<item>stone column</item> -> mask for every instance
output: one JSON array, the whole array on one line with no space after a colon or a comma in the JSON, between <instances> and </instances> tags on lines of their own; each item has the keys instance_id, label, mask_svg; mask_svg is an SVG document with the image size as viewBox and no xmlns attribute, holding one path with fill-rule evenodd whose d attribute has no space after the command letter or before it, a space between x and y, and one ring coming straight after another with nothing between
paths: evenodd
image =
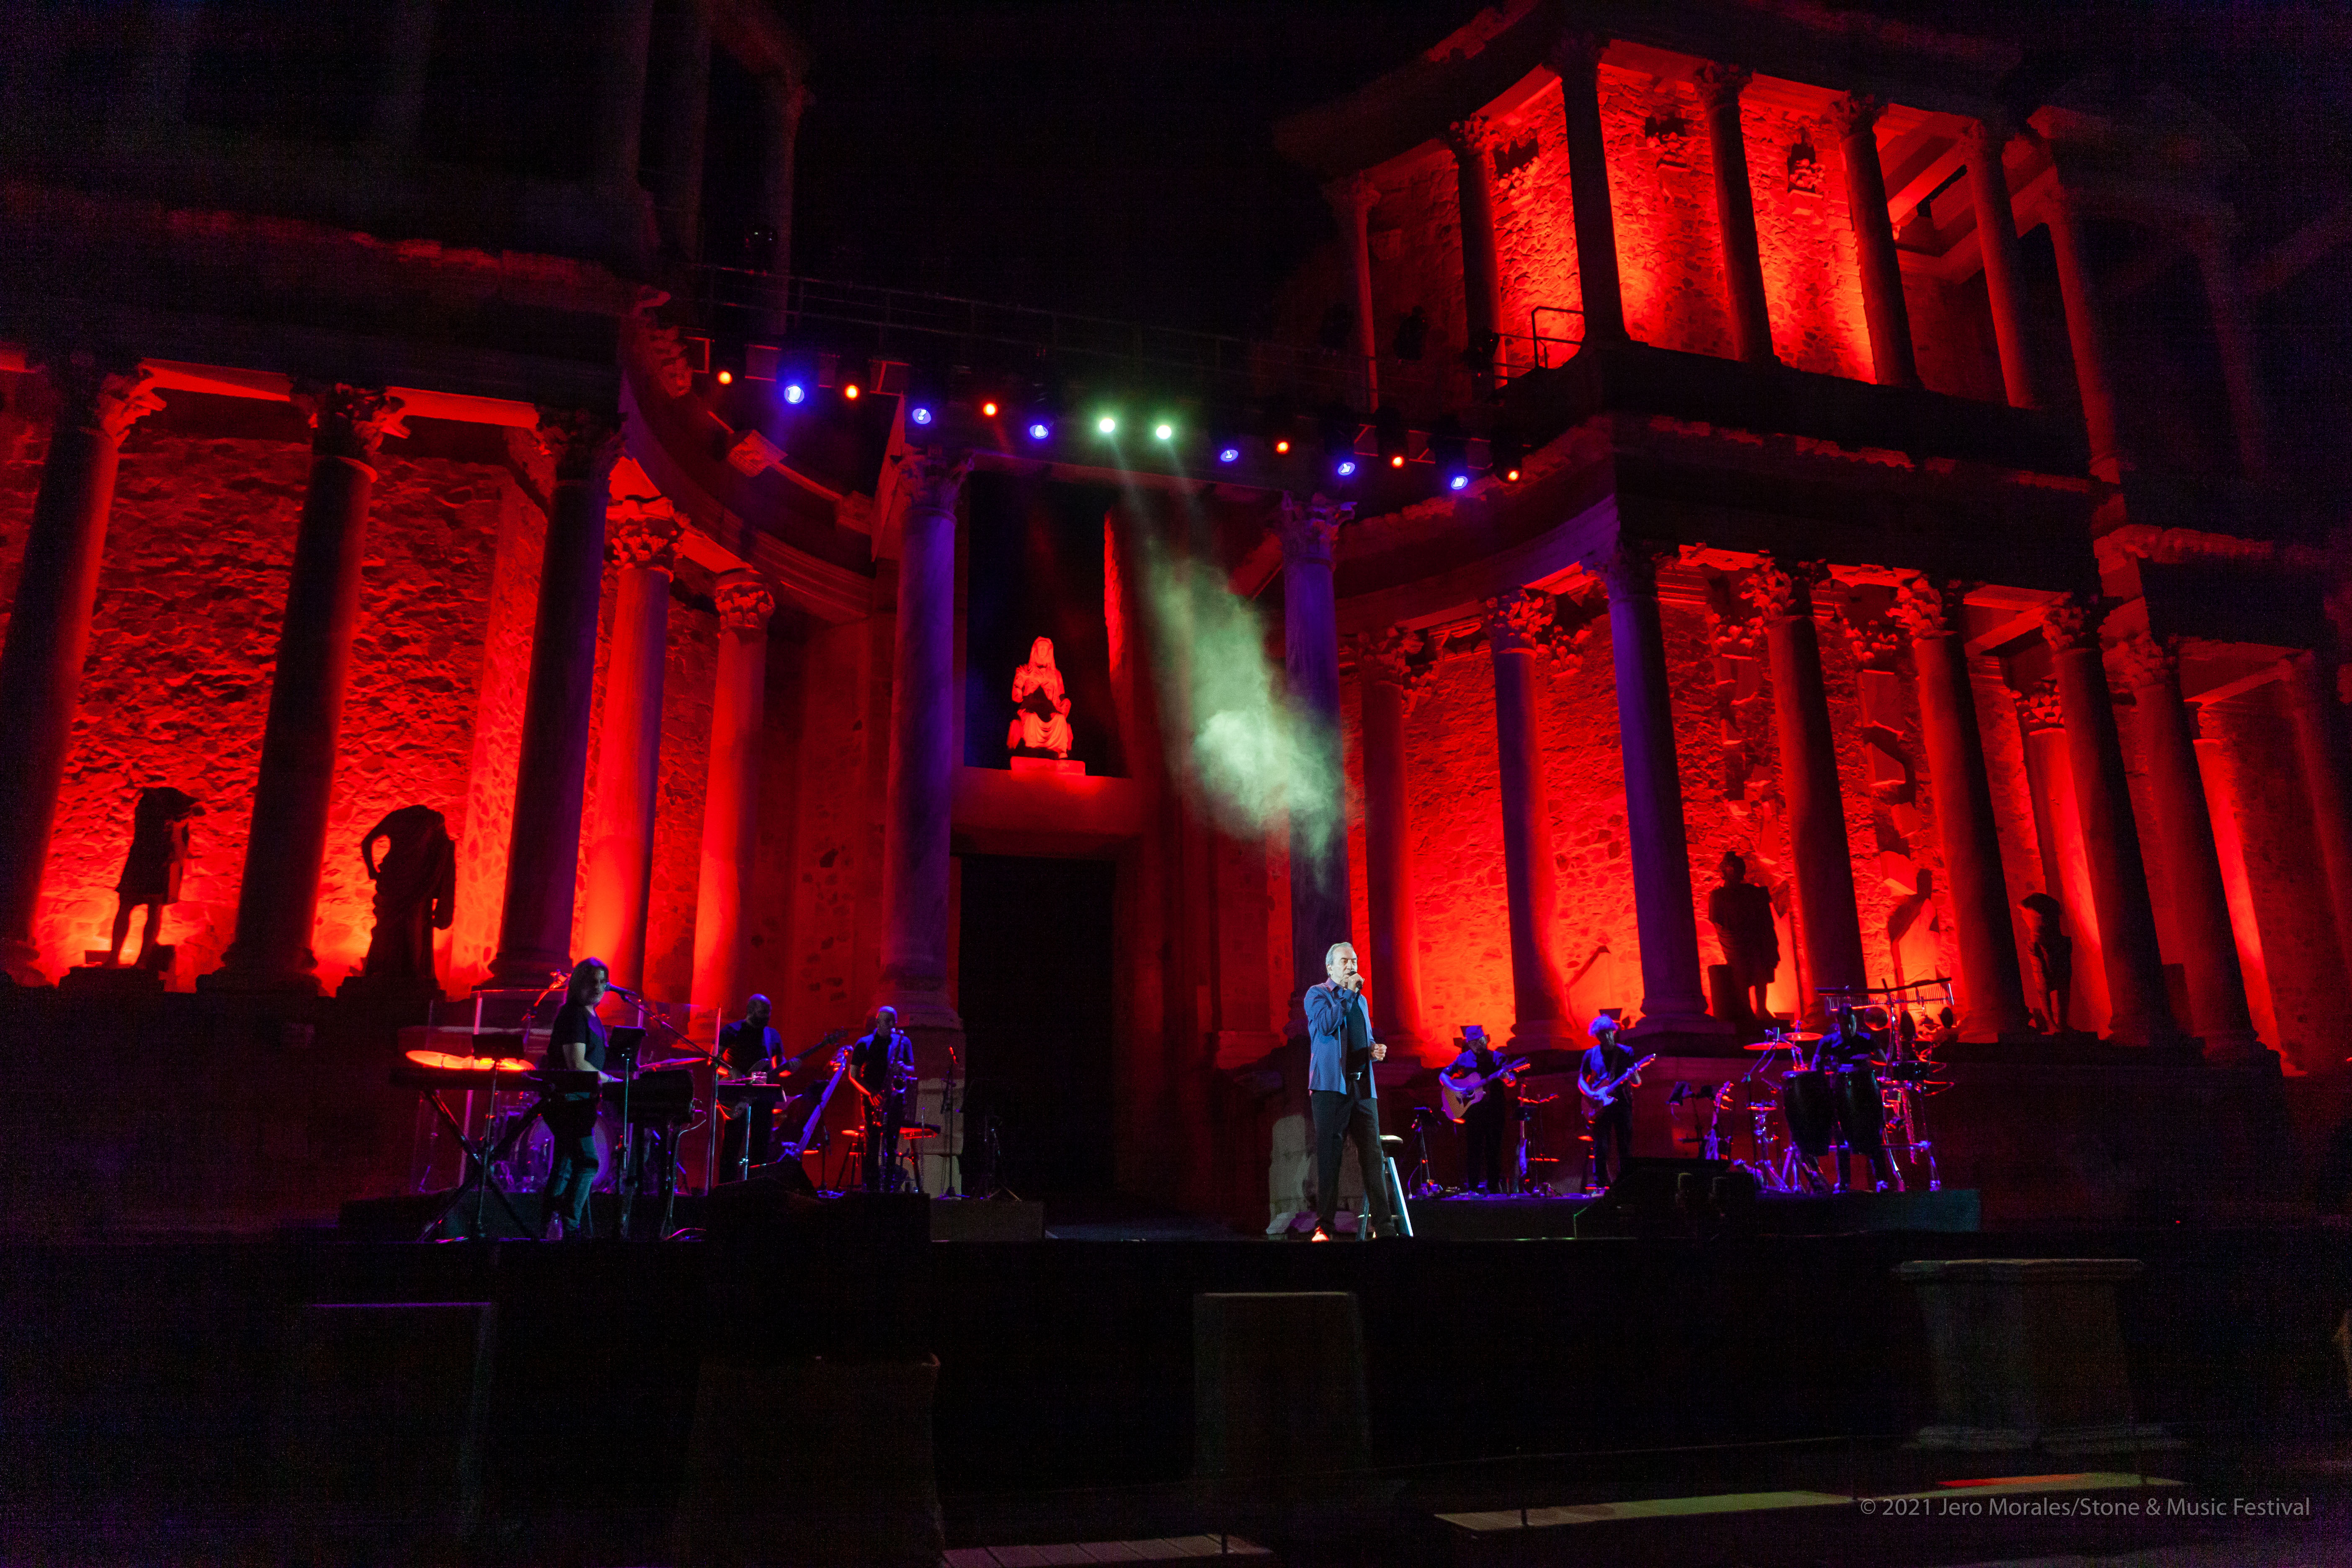
<instances>
[{"instance_id":1,"label":"stone column","mask_svg":"<svg viewBox=\"0 0 2352 1568\"><path fill-rule=\"evenodd\" d=\"M1549 51L1549 63L1560 80L1585 342L1623 342L1628 336L1623 316L1621 279L1606 163L1606 146L1600 112L1598 68L1608 39L1596 34L1563 30Z\"/></svg>"},{"instance_id":2,"label":"stone column","mask_svg":"<svg viewBox=\"0 0 2352 1568\"><path fill-rule=\"evenodd\" d=\"M1832 104L1829 120L1841 139L1851 222L1856 239L1866 321L1878 384L1916 388L1920 384L1874 127L1885 109L1884 101L1863 94L1850 94Z\"/></svg>"},{"instance_id":3,"label":"stone column","mask_svg":"<svg viewBox=\"0 0 2352 1568\"><path fill-rule=\"evenodd\" d=\"M1911 637L1924 744L1958 954L1958 994L1963 1037L1976 1041L2021 1037L2027 1032L2027 1005L1981 736L1968 665L1963 619L1967 584L1914 577L1902 588L1895 610Z\"/></svg>"},{"instance_id":4,"label":"stone column","mask_svg":"<svg viewBox=\"0 0 2352 1568\"><path fill-rule=\"evenodd\" d=\"M905 500L893 656L890 749L887 771L884 869L885 925L878 1003L897 1008L901 1027L926 1035L960 1037L963 1024L947 996L951 799L956 756L954 649L957 506L971 468L971 458L917 448L908 451L897 479Z\"/></svg>"},{"instance_id":5,"label":"stone column","mask_svg":"<svg viewBox=\"0 0 2352 1568\"><path fill-rule=\"evenodd\" d=\"M681 5L674 19L673 35L661 92L662 110L667 123L657 182L656 201L675 254L692 260L701 255L699 223L707 144L711 38L699 5Z\"/></svg>"},{"instance_id":6,"label":"stone column","mask_svg":"<svg viewBox=\"0 0 2352 1568\"><path fill-rule=\"evenodd\" d=\"M1853 878L1852 850L1844 818L1811 595L1812 584L1825 574L1818 563L1766 561L1754 569L1747 591L1766 627L1782 787L1789 820L1798 921L1813 995L1799 998L1801 1014L1810 1020L1822 1016L1822 991L1867 986Z\"/></svg>"},{"instance_id":7,"label":"stone column","mask_svg":"<svg viewBox=\"0 0 2352 1568\"><path fill-rule=\"evenodd\" d=\"M384 71L372 110L364 151L370 161L384 163L406 163L415 157L424 112L424 102L439 0L395 0L383 10L384 24Z\"/></svg>"},{"instance_id":8,"label":"stone column","mask_svg":"<svg viewBox=\"0 0 2352 1568\"><path fill-rule=\"evenodd\" d=\"M1965 126L1963 138L1990 308L2008 401L2017 408L2041 407L2041 397L2026 332L2026 312L2022 268L2016 222L2003 162L2003 151L2011 136L2006 125L1977 120Z\"/></svg>"},{"instance_id":9,"label":"stone column","mask_svg":"<svg viewBox=\"0 0 2352 1568\"><path fill-rule=\"evenodd\" d=\"M1344 774L1333 562L1339 531L1353 517L1353 508L1317 496L1305 505L1286 495L1276 521L1283 555L1286 674L1288 700L1311 723L1301 745L1316 754L1300 771L1329 780L1328 794L1311 797L1296 792L1289 800L1290 894L1294 976L1288 1004L1294 1027L1301 1026L1300 998L1306 986L1325 980L1324 954L1332 942L1350 939L1351 905L1344 801ZM1386 1018L1376 1013L1376 1026L1386 1028Z\"/></svg>"},{"instance_id":10,"label":"stone column","mask_svg":"<svg viewBox=\"0 0 2352 1568\"><path fill-rule=\"evenodd\" d=\"M2248 479L2263 479L2269 472L2267 415L2261 382L2252 315L2232 246L2235 222L2220 220L2193 227L2189 235L2208 294L2242 470Z\"/></svg>"},{"instance_id":11,"label":"stone column","mask_svg":"<svg viewBox=\"0 0 2352 1568\"><path fill-rule=\"evenodd\" d=\"M354 633L377 447L384 434L405 434L396 422L400 401L379 391L332 385L296 387L295 398L314 425L313 460L297 541L278 641L239 892L236 935L218 971L203 978L203 989L315 992L319 985L310 945Z\"/></svg>"},{"instance_id":12,"label":"stone column","mask_svg":"<svg viewBox=\"0 0 2352 1568\"><path fill-rule=\"evenodd\" d=\"M1611 639L1624 767L1628 826L1644 992L1639 1034L1721 1034L1727 1027L1707 1014L1700 963L1670 691L1655 580L1657 549L1641 541L1621 538L1610 550L1585 562L1586 569L1601 576L1608 591Z\"/></svg>"},{"instance_id":13,"label":"stone column","mask_svg":"<svg viewBox=\"0 0 2352 1568\"><path fill-rule=\"evenodd\" d=\"M637 188L641 151L641 133L654 0L605 0L599 110L594 121L596 143L594 163L598 180L609 189L625 192Z\"/></svg>"},{"instance_id":14,"label":"stone column","mask_svg":"<svg viewBox=\"0 0 2352 1568\"><path fill-rule=\"evenodd\" d=\"M2042 870L2041 889L2060 900L2065 915L2065 931L2073 942L2073 984L2069 990L2069 1028L2096 1032L2111 1014L2105 952L2078 806L2063 711L2054 679L2045 679L2017 692L2016 713L2024 742L2026 764Z\"/></svg>"},{"instance_id":15,"label":"stone column","mask_svg":"<svg viewBox=\"0 0 2352 1568\"><path fill-rule=\"evenodd\" d=\"M2096 910L2109 993L2111 1037L2128 1044L2170 1044L2179 1038L2164 986L2160 952L2139 839L2131 809L2125 765L2098 638L2098 608L2078 596L2053 601L2044 615L2044 637L2051 647L2094 902Z\"/></svg>"},{"instance_id":16,"label":"stone column","mask_svg":"<svg viewBox=\"0 0 2352 1568\"><path fill-rule=\"evenodd\" d=\"M2352 780L2347 782L2337 700L2330 667L2315 652L2305 650L2289 657L2286 683L2298 753L2348 985L2352 985Z\"/></svg>"},{"instance_id":17,"label":"stone column","mask_svg":"<svg viewBox=\"0 0 2352 1568\"><path fill-rule=\"evenodd\" d=\"M538 988L569 964L595 662L605 527L611 472L622 451L620 422L611 414L543 408L538 433L555 463L554 489L547 525L524 713L499 943L487 984L499 988Z\"/></svg>"},{"instance_id":18,"label":"stone column","mask_svg":"<svg viewBox=\"0 0 2352 1568\"><path fill-rule=\"evenodd\" d=\"M1706 109L1727 302L1732 322L1737 357L1752 364L1775 362L1741 119L1740 94L1753 74L1741 66L1710 63L1700 67L1694 79Z\"/></svg>"},{"instance_id":19,"label":"stone column","mask_svg":"<svg viewBox=\"0 0 2352 1568\"><path fill-rule=\"evenodd\" d=\"M1482 395L1495 385L1496 339L1500 330L1500 288L1494 221L1492 142L1493 128L1486 117L1474 115L1448 125L1444 138L1455 161L1465 309L1465 363L1471 366L1474 390Z\"/></svg>"},{"instance_id":20,"label":"stone column","mask_svg":"<svg viewBox=\"0 0 2352 1568\"><path fill-rule=\"evenodd\" d=\"M2118 644L2118 664L2134 696L2140 739L2168 876L2168 891L2189 994L2190 1027L2203 1038L2207 1058L2218 1065L2242 1065L2259 1057L2212 826L2195 750L2194 721L2180 695L2176 642L2135 633Z\"/></svg>"},{"instance_id":21,"label":"stone column","mask_svg":"<svg viewBox=\"0 0 2352 1568\"><path fill-rule=\"evenodd\" d=\"M698 876L691 999L695 1005L731 1009L741 1006L745 994L741 978L742 909L757 841L758 800L769 624L776 601L753 573L741 571L721 579L715 594L720 626Z\"/></svg>"},{"instance_id":22,"label":"stone column","mask_svg":"<svg viewBox=\"0 0 2352 1568\"><path fill-rule=\"evenodd\" d=\"M1550 818L1543 773L1537 698L1538 660L1553 648L1556 621L1550 595L1521 588L1486 602L1484 621L1494 670L1496 738L1515 1014L1511 1045L1527 1050L1562 1047L1580 1031L1571 1019L1554 951L1558 905Z\"/></svg>"},{"instance_id":23,"label":"stone column","mask_svg":"<svg viewBox=\"0 0 2352 1568\"><path fill-rule=\"evenodd\" d=\"M1406 721L1432 673L1420 635L1402 627L1390 627L1380 638L1359 641L1356 660L1362 705L1361 753L1364 801L1370 986L1385 1037L1407 1057L1433 1044L1423 1013L1414 873L1408 792Z\"/></svg>"},{"instance_id":24,"label":"stone column","mask_svg":"<svg viewBox=\"0 0 2352 1568\"><path fill-rule=\"evenodd\" d=\"M1378 408L1377 362L1378 350L1368 228L1369 214L1378 200L1378 187L1369 176L1358 174L1325 185L1324 192L1342 231L1343 243L1351 261L1356 321L1357 352L1362 363L1363 407Z\"/></svg>"},{"instance_id":25,"label":"stone column","mask_svg":"<svg viewBox=\"0 0 2352 1568\"><path fill-rule=\"evenodd\" d=\"M41 983L32 938L66 754L77 708L121 440L137 419L163 405L147 384L151 373L80 354L48 364L47 376L59 401L30 522L0 661L0 963L22 983Z\"/></svg>"},{"instance_id":26,"label":"stone column","mask_svg":"<svg viewBox=\"0 0 2352 1568\"><path fill-rule=\"evenodd\" d=\"M800 80L785 77L762 78L760 86L764 111L765 153L763 163L762 210L777 238L771 270L780 275L791 272L798 124L814 98Z\"/></svg>"},{"instance_id":27,"label":"stone column","mask_svg":"<svg viewBox=\"0 0 2352 1568\"><path fill-rule=\"evenodd\" d=\"M604 959L615 984L642 989L659 769L667 618L680 518L669 501L657 497L618 499L608 510L605 545L619 572L599 734L594 814L587 838L588 870L581 930L582 952Z\"/></svg>"},{"instance_id":28,"label":"stone column","mask_svg":"<svg viewBox=\"0 0 2352 1568\"><path fill-rule=\"evenodd\" d=\"M2242 839L2236 814L2236 792L2231 760L2221 739L2201 732L2204 716L2201 705L2190 710L2193 743L2221 873L2249 1013L2258 1039L2282 1043Z\"/></svg>"},{"instance_id":29,"label":"stone column","mask_svg":"<svg viewBox=\"0 0 2352 1568\"><path fill-rule=\"evenodd\" d=\"M2088 442L2092 473L2109 483L2120 482L2122 470L2130 465L2120 435L2116 400L2104 347L2104 334L2095 292L2090 279L2076 199L2061 184L2044 199L2043 215L2051 233Z\"/></svg>"}]
</instances>

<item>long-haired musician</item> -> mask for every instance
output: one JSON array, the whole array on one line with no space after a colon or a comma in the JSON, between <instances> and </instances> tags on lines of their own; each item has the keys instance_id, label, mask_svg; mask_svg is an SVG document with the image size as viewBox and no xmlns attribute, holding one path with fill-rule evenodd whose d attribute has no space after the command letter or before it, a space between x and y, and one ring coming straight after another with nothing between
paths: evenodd
<instances>
[{"instance_id":1,"label":"long-haired musician","mask_svg":"<svg viewBox=\"0 0 2352 1568\"><path fill-rule=\"evenodd\" d=\"M897 1147L905 1120L905 1090L917 1081L911 1038L898 1027L895 1009L886 1005L877 1009L870 1031L853 1045L850 1068L863 1094L866 1117L863 1184L868 1192L895 1190L898 1181Z\"/></svg>"},{"instance_id":2,"label":"long-haired musician","mask_svg":"<svg viewBox=\"0 0 2352 1568\"><path fill-rule=\"evenodd\" d=\"M590 1191L598 1172L594 1141L599 1095L597 1089L567 1087L547 1097L542 1112L552 1139L551 1171L542 1195L542 1213L566 1239L593 1236L590 1212ZM595 1011L609 985L609 971L602 960L587 956L574 965L568 981L564 1001L556 1016L543 1068L547 1072L595 1070L600 1083L605 1079L606 1033Z\"/></svg>"}]
</instances>

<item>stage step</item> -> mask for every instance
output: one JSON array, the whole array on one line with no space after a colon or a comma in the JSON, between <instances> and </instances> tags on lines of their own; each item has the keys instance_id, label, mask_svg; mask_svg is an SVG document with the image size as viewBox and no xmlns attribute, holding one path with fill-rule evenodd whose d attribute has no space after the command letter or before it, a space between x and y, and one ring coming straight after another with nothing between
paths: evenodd
<instances>
[{"instance_id":1,"label":"stage step","mask_svg":"<svg viewBox=\"0 0 2352 1568\"><path fill-rule=\"evenodd\" d=\"M1045 1568L1049 1565L1162 1562L1220 1557L1272 1558L1271 1551L1236 1536L1196 1535L1176 1538L1046 1545L1015 1545L951 1549L941 1557L942 1568Z\"/></svg>"},{"instance_id":2,"label":"stage step","mask_svg":"<svg viewBox=\"0 0 2352 1568\"><path fill-rule=\"evenodd\" d=\"M1788 1510L1826 1508L1886 1510L1889 1518L1922 1505L1934 1510L1997 1497L2181 1487L2181 1481L2116 1472L2085 1472L1948 1482L1926 1489L1858 1499L1848 1494L1790 1490L1644 1500L1539 1508L1438 1514L1439 1521L1476 1536L1619 1521L1655 1521L1702 1516L1751 1515Z\"/></svg>"}]
</instances>

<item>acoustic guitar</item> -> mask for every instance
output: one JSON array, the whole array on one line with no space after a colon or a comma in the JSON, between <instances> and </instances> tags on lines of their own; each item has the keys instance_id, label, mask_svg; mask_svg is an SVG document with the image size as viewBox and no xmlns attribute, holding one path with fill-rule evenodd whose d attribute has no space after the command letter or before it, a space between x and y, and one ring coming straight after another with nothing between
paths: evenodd
<instances>
[{"instance_id":1,"label":"acoustic guitar","mask_svg":"<svg viewBox=\"0 0 2352 1568\"><path fill-rule=\"evenodd\" d=\"M1444 1111L1450 1121L1461 1122L1469 1108L1478 1103L1496 1082L1516 1083L1516 1075L1531 1058L1522 1058L1499 1066L1493 1073L1470 1079L1465 1086L1442 1074L1439 1079Z\"/></svg>"}]
</instances>

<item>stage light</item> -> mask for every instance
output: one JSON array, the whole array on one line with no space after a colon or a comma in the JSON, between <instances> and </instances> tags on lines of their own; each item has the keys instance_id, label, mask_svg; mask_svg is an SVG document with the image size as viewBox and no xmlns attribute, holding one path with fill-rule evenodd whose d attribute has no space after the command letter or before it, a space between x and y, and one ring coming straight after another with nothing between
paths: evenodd
<instances>
[{"instance_id":1,"label":"stage light","mask_svg":"<svg viewBox=\"0 0 2352 1568\"><path fill-rule=\"evenodd\" d=\"M716 380L721 385L730 385L734 378L731 371L722 368L716 374Z\"/></svg>"},{"instance_id":2,"label":"stage light","mask_svg":"<svg viewBox=\"0 0 2352 1568\"><path fill-rule=\"evenodd\" d=\"M1521 471L1517 467L1514 466L1506 469L1503 475L1504 479L1509 483L1517 483L1521 478Z\"/></svg>"},{"instance_id":3,"label":"stage light","mask_svg":"<svg viewBox=\"0 0 2352 1568\"><path fill-rule=\"evenodd\" d=\"M1358 463L1352 458L1344 458L1338 463L1336 469L1337 474L1342 478L1353 477L1358 470Z\"/></svg>"},{"instance_id":4,"label":"stage light","mask_svg":"<svg viewBox=\"0 0 2352 1568\"><path fill-rule=\"evenodd\" d=\"M1045 422L1041 420L1033 422L1027 426L1027 434L1032 440L1043 441L1048 438L1051 433L1051 426Z\"/></svg>"},{"instance_id":5,"label":"stage light","mask_svg":"<svg viewBox=\"0 0 2352 1568\"><path fill-rule=\"evenodd\" d=\"M1520 479L1527 447L1516 431L1497 430L1489 439L1490 470L1507 483L1516 483Z\"/></svg>"},{"instance_id":6,"label":"stage light","mask_svg":"<svg viewBox=\"0 0 2352 1568\"><path fill-rule=\"evenodd\" d=\"M1174 429L1171 423L1162 422L1155 426L1154 432L1155 438L1164 442L1173 440Z\"/></svg>"},{"instance_id":7,"label":"stage light","mask_svg":"<svg viewBox=\"0 0 2352 1568\"><path fill-rule=\"evenodd\" d=\"M982 405L981 410L984 417L993 418L999 414L999 405L993 399L984 401Z\"/></svg>"},{"instance_id":8,"label":"stage light","mask_svg":"<svg viewBox=\"0 0 2352 1568\"><path fill-rule=\"evenodd\" d=\"M919 426L928 426L932 424L934 417L933 412L929 406L918 405L909 409L909 417L912 423Z\"/></svg>"},{"instance_id":9,"label":"stage light","mask_svg":"<svg viewBox=\"0 0 2352 1568\"><path fill-rule=\"evenodd\" d=\"M843 397L848 401L856 401L861 395L859 386L855 383L848 383L843 386Z\"/></svg>"},{"instance_id":10,"label":"stage light","mask_svg":"<svg viewBox=\"0 0 2352 1568\"><path fill-rule=\"evenodd\" d=\"M1114 435L1118 427L1118 422L1115 416L1108 415L1104 415L1097 419L1096 427L1100 435L1107 436Z\"/></svg>"},{"instance_id":11,"label":"stage light","mask_svg":"<svg viewBox=\"0 0 2352 1568\"><path fill-rule=\"evenodd\" d=\"M1465 473L1454 473L1448 480L1449 489L1459 492L1466 489L1470 481L1470 477Z\"/></svg>"},{"instance_id":12,"label":"stage light","mask_svg":"<svg viewBox=\"0 0 2352 1568\"><path fill-rule=\"evenodd\" d=\"M1406 459L1402 454L1392 454L1390 458L1390 463L1392 468L1401 469L1404 467Z\"/></svg>"},{"instance_id":13,"label":"stage light","mask_svg":"<svg viewBox=\"0 0 2352 1568\"><path fill-rule=\"evenodd\" d=\"M1242 454L1237 447L1228 446L1222 448L1217 455L1218 461L1223 464L1231 464L1236 462Z\"/></svg>"},{"instance_id":14,"label":"stage light","mask_svg":"<svg viewBox=\"0 0 2352 1568\"><path fill-rule=\"evenodd\" d=\"M785 384L782 388L782 398L788 405L798 405L804 401L806 395L805 387L800 383L793 382Z\"/></svg>"},{"instance_id":15,"label":"stage light","mask_svg":"<svg viewBox=\"0 0 2352 1568\"><path fill-rule=\"evenodd\" d=\"M1373 417L1376 453L1394 469L1402 469L1410 455L1410 434L1401 409L1392 403L1379 409Z\"/></svg>"},{"instance_id":16,"label":"stage light","mask_svg":"<svg viewBox=\"0 0 2352 1568\"><path fill-rule=\"evenodd\" d=\"M1287 437L1276 439L1273 450L1278 455L1287 455L1291 449L1291 444Z\"/></svg>"}]
</instances>

